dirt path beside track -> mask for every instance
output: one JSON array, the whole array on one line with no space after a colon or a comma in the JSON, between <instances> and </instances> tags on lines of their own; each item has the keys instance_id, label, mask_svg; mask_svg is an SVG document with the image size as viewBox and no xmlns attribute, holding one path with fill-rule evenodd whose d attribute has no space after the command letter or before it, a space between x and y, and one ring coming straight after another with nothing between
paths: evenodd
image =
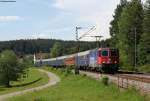
<instances>
[{"instance_id":1,"label":"dirt path beside track","mask_svg":"<svg viewBox=\"0 0 150 101\"><path fill-rule=\"evenodd\" d=\"M60 78L56 75L53 73L49 72L45 70L39 69L39 71L47 74L49 78L49 82L46 84L38 87L26 89L26 90L19 91L15 92L2 95L0 95L0 101L2 101L8 98L23 94L28 93L26 92L31 92L41 90L50 86L57 84L59 81L60 83Z\"/></svg>"}]
</instances>

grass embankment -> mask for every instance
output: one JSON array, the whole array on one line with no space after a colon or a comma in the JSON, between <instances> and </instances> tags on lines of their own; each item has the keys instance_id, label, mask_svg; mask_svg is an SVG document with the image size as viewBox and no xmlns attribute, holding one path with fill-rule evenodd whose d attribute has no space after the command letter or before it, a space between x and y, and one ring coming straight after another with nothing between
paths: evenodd
<instances>
[{"instance_id":1,"label":"grass embankment","mask_svg":"<svg viewBox=\"0 0 150 101\"><path fill-rule=\"evenodd\" d=\"M28 75L27 78L25 78L19 81L15 82L11 82L11 86L13 87L7 88L3 86L0 86L0 95L8 93L13 92L24 90L26 89L35 87L46 84L47 83L49 79L47 75L47 74L41 72L34 68L30 68L28 73L26 74Z\"/></svg>"},{"instance_id":2,"label":"grass embankment","mask_svg":"<svg viewBox=\"0 0 150 101\"><path fill-rule=\"evenodd\" d=\"M150 73L150 64L145 65L137 68L139 68L139 71L146 73Z\"/></svg>"},{"instance_id":3,"label":"grass embankment","mask_svg":"<svg viewBox=\"0 0 150 101\"><path fill-rule=\"evenodd\" d=\"M146 101L145 97L144 96L140 96L140 94L134 90L126 90L120 91L117 87L117 86L110 84L109 86L105 86L99 81L97 81L88 77L79 75L80 76L76 76L72 74L66 76L65 77L66 73L62 73L62 71L58 70L52 70L49 68L45 68L49 71L52 71L61 77L61 82L54 86L43 90L30 93L22 96L18 96L10 99L7 101Z\"/></svg>"}]
</instances>

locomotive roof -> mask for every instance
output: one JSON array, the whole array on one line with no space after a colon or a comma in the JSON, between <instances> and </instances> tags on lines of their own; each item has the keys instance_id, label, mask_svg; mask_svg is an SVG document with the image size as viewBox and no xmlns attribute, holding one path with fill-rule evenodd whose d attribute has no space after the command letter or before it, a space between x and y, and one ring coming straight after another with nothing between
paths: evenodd
<instances>
[{"instance_id":1,"label":"locomotive roof","mask_svg":"<svg viewBox=\"0 0 150 101\"><path fill-rule=\"evenodd\" d=\"M97 50L106 50L104 49L108 50L115 49L117 48L100 48Z\"/></svg>"}]
</instances>

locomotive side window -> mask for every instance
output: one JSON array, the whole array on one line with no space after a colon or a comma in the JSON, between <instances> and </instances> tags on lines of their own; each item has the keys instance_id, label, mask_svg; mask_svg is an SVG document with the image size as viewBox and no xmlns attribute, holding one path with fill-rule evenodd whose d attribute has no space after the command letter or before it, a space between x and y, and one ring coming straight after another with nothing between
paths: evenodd
<instances>
[{"instance_id":1,"label":"locomotive side window","mask_svg":"<svg viewBox=\"0 0 150 101\"><path fill-rule=\"evenodd\" d=\"M108 51L106 50L102 50L101 55L104 56L108 56Z\"/></svg>"},{"instance_id":2,"label":"locomotive side window","mask_svg":"<svg viewBox=\"0 0 150 101\"><path fill-rule=\"evenodd\" d=\"M111 56L118 56L119 54L118 50L114 49L113 48L110 52Z\"/></svg>"}]
</instances>

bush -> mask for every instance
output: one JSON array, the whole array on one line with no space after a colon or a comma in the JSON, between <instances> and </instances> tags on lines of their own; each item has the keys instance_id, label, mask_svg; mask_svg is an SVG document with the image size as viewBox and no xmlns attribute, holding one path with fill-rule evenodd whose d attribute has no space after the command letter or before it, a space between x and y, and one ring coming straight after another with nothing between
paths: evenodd
<instances>
[{"instance_id":1,"label":"bush","mask_svg":"<svg viewBox=\"0 0 150 101\"><path fill-rule=\"evenodd\" d=\"M105 76L106 77L102 77L102 82L106 87L108 84L109 78Z\"/></svg>"},{"instance_id":2,"label":"bush","mask_svg":"<svg viewBox=\"0 0 150 101\"><path fill-rule=\"evenodd\" d=\"M63 69L62 67L60 70L61 73L64 73L65 71L64 67Z\"/></svg>"},{"instance_id":3,"label":"bush","mask_svg":"<svg viewBox=\"0 0 150 101\"><path fill-rule=\"evenodd\" d=\"M67 76L71 74L72 74L72 72L70 68L66 68L64 72L64 75Z\"/></svg>"},{"instance_id":4,"label":"bush","mask_svg":"<svg viewBox=\"0 0 150 101\"><path fill-rule=\"evenodd\" d=\"M66 71L68 74L72 74L72 73L71 69L67 68Z\"/></svg>"},{"instance_id":5,"label":"bush","mask_svg":"<svg viewBox=\"0 0 150 101\"><path fill-rule=\"evenodd\" d=\"M54 70L54 67L50 67L51 70Z\"/></svg>"},{"instance_id":6,"label":"bush","mask_svg":"<svg viewBox=\"0 0 150 101\"><path fill-rule=\"evenodd\" d=\"M84 74L81 76L85 77L88 75Z\"/></svg>"},{"instance_id":7,"label":"bush","mask_svg":"<svg viewBox=\"0 0 150 101\"><path fill-rule=\"evenodd\" d=\"M138 67L138 71L141 72L143 72L150 73L150 64L145 65L140 67Z\"/></svg>"}]
</instances>

